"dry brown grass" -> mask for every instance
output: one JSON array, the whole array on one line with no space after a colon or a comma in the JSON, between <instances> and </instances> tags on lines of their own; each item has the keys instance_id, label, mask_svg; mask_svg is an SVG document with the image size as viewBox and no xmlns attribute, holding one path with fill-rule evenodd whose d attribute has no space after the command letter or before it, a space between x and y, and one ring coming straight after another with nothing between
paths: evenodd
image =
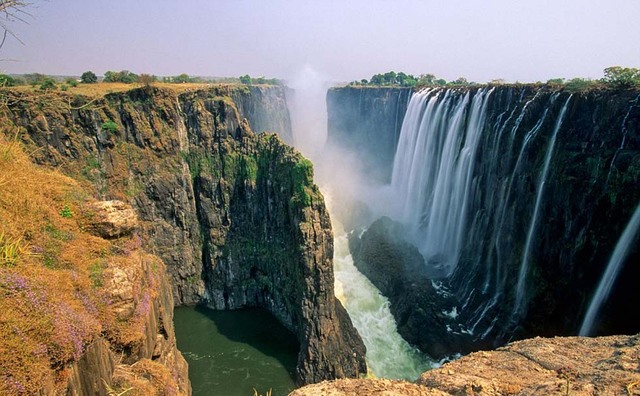
<instances>
[{"instance_id":1,"label":"dry brown grass","mask_svg":"<svg viewBox=\"0 0 640 396\"><path fill-rule=\"evenodd\" d=\"M129 84L121 83L107 83L101 82L92 84L79 84L75 87L68 87L65 92L72 95L83 95L92 98L98 98L110 93L123 92L144 86L144 84L138 83ZM180 84L155 82L150 85L157 87L170 90L179 93L187 91L205 88L213 86L228 85L233 85L235 84L213 83L186 83ZM13 91L32 94L33 93L46 94L37 87L25 86L27 85L8 88ZM48 93L62 92L59 89Z\"/></svg>"},{"instance_id":2,"label":"dry brown grass","mask_svg":"<svg viewBox=\"0 0 640 396\"><path fill-rule=\"evenodd\" d=\"M31 163L13 131L4 129L0 136L0 250L0 286L0 394L34 394L46 383L56 382L58 388L63 389L66 383L64 366L80 357L86 345L101 335L115 344L139 343L143 336L146 317L151 298L155 296L157 284L156 273L142 274L143 262L152 262L154 258L139 251L115 251L113 243L85 232L81 227L85 203L90 199L75 181L56 171L46 170ZM129 318L117 318L110 304L109 291L102 287L102 269L110 266L135 267L140 274L134 281L136 312ZM140 247L138 242L118 241L122 246Z\"/></svg>"}]
</instances>

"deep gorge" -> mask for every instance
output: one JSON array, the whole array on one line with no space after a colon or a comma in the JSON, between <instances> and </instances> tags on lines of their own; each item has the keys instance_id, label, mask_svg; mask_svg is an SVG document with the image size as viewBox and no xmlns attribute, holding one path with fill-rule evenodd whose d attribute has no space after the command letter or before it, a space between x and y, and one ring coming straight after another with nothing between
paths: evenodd
<instances>
[{"instance_id":1,"label":"deep gorge","mask_svg":"<svg viewBox=\"0 0 640 396\"><path fill-rule=\"evenodd\" d=\"M156 88L141 88L91 101L87 98L59 96L48 98L18 94L8 97L8 118L23 132L20 136L25 146L34 150L33 160L39 164L56 167L90 186L101 199L120 199L131 202L141 219L143 236L149 248L167 264L176 305L205 304L213 309L266 308L297 337L300 347L295 380L300 384L366 373L364 347L346 312L333 293L333 244L330 222L321 194L313 182L313 165L274 135L255 135L250 126L279 131L284 139L290 139L290 125L283 90L279 87L222 86L179 94Z\"/></svg>"},{"instance_id":2,"label":"deep gorge","mask_svg":"<svg viewBox=\"0 0 640 396\"><path fill-rule=\"evenodd\" d=\"M78 180L98 199L119 199L130 203L139 215L145 247L167 264L175 306L202 304L218 311L257 307L269 310L301 345L295 370L298 385L336 378L357 377L367 372L364 344L334 289L334 238L348 238L335 233L322 193L315 183L314 172L348 154L357 159L335 173L322 176L334 192L331 217L342 221L350 241L340 240L341 250L348 244L354 263L387 298L400 335L436 360L456 353L491 348L525 337L577 334L613 252L640 204L640 94L637 90L573 92L532 85L507 85L459 88L434 88L416 92L408 88L331 88L327 94L328 146L312 163L285 143L296 142L283 87L231 85L176 92L149 86L93 99L61 93L47 96L6 91L5 118L20 131L19 138L37 164L56 168ZM633 334L640 329L639 317L628 312L639 270L631 264L640 260L637 238L631 229L627 251L614 287L599 311L592 334ZM412 370L429 366L431 361L418 356Z\"/></svg>"}]
</instances>

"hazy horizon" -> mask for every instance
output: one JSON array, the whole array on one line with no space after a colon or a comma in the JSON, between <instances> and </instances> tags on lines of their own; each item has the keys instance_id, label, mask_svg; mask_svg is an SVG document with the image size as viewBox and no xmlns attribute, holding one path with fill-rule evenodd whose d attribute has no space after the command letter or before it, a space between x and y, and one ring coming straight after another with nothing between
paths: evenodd
<instances>
[{"instance_id":1,"label":"hazy horizon","mask_svg":"<svg viewBox=\"0 0 640 396\"><path fill-rule=\"evenodd\" d=\"M10 36L0 51L0 71L8 73L39 73L57 75L78 75L89 69L100 75L109 70L127 70L164 76L184 73L203 76L235 77L246 74L290 80L305 67L312 69L329 81L351 81L392 70L416 75L430 73L450 81L462 76L470 81L485 82L495 79L526 82L545 81L551 78L601 78L604 67L613 66L640 67L640 25L636 20L640 12L640 0L583 1L571 0L555 2L549 0L520 2L494 0L458 5L453 2L418 0L399 2L358 0L344 3L333 0L324 2L252 1L220 1L188 0L179 2L142 0L135 1L36 1L28 10L27 24L17 22L10 25L23 44Z\"/></svg>"}]
</instances>

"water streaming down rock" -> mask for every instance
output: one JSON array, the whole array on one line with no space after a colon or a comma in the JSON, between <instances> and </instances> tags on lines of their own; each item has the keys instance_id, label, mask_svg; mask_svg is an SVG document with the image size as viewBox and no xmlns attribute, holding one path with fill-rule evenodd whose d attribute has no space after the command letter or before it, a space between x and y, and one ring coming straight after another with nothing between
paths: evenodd
<instances>
[{"instance_id":1,"label":"water streaming down rock","mask_svg":"<svg viewBox=\"0 0 640 396\"><path fill-rule=\"evenodd\" d=\"M396 323L389 309L389 302L355 267L348 248L347 233L351 229L345 230L343 224L351 223L353 219L340 218L345 214L351 212L355 191L361 192L354 164L337 146L354 144L358 142L330 142L325 148L326 125L318 121L326 115L324 100L326 82L322 80L320 74L307 67L293 82L294 92L289 92L294 139L297 148L314 161L315 178L324 196L334 232L334 255L335 293L344 305L354 325L360 334L367 349L366 355L367 367L377 377L416 380L422 372L433 366L434 362L402 338L398 333ZM391 110L380 115L374 120L366 121L362 113L355 123L350 122L341 126L348 130L360 122L367 126L384 123L383 129L390 134L376 150L380 153L395 141L410 91L406 89L389 89L373 99L374 103L390 103ZM357 100L357 109L364 111L372 105L368 101ZM384 121L389 116L393 122ZM393 151L385 156L391 158ZM362 91L357 96L362 99Z\"/></svg>"},{"instance_id":2,"label":"water streaming down rock","mask_svg":"<svg viewBox=\"0 0 640 396\"><path fill-rule=\"evenodd\" d=\"M457 263L467 218L466 214L479 139L484 120L486 103L493 90L483 89L470 99L470 91L458 96L450 90L425 91L418 93L412 98L402 130L393 169L392 187L405 201L402 217L405 222L413 226L418 246L431 265L448 277L453 271Z\"/></svg>"},{"instance_id":3,"label":"water streaming down rock","mask_svg":"<svg viewBox=\"0 0 640 396\"><path fill-rule=\"evenodd\" d=\"M600 228L612 214L606 211L627 211L626 202L638 194L633 188L623 194L607 191L608 173L613 172L617 192L622 182L633 184L638 148L637 124L638 114L637 100L605 102L598 97L578 96L529 87L429 89L414 94L408 105L395 157L391 187L396 199L404 203L392 215L413 229L413 240L424 255L435 276L447 277L446 283L459 299L460 318L479 343L485 340L494 345L509 339L516 333L523 334L523 323L527 321L528 330L547 327L548 334L569 333L578 315L569 300L561 302L563 293L580 302L589 281L575 268L597 268L607 245L598 234ZM599 119L615 118L619 115L623 129L610 130L600 126ZM555 323L535 324L543 315L565 317ZM620 137L626 146L621 150ZM601 165L609 161L609 168Z\"/></svg>"},{"instance_id":4,"label":"water streaming down rock","mask_svg":"<svg viewBox=\"0 0 640 396\"><path fill-rule=\"evenodd\" d=\"M540 206L542 200L551 158L553 154L557 135L561 125L568 105L571 98L570 96L566 101L557 119L555 127L548 146L547 153L545 157L544 166L540 174L534 209L532 214L528 233L518 275L518 280L516 286L516 296L513 310L513 314L519 316L523 315L524 304L526 295L526 285L525 283L527 275L529 254L538 221Z\"/></svg>"},{"instance_id":5,"label":"water streaming down rock","mask_svg":"<svg viewBox=\"0 0 640 396\"><path fill-rule=\"evenodd\" d=\"M613 252L610 260L590 304L580 328L579 335L584 336L592 335L592 329L602 305L606 301L623 266L637 236L640 229L640 205L638 205L632 217L620 238Z\"/></svg>"}]
</instances>

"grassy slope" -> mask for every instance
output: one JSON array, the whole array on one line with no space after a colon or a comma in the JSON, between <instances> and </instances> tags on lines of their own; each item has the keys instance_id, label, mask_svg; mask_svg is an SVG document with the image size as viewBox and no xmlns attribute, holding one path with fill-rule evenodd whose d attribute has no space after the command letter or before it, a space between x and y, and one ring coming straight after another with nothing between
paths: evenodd
<instances>
[{"instance_id":1,"label":"grassy slope","mask_svg":"<svg viewBox=\"0 0 640 396\"><path fill-rule=\"evenodd\" d=\"M162 268L162 263L138 249L140 242L136 236L108 241L85 232L81 226L90 220L90 214L84 207L91 200L75 181L57 172L44 169L32 164L19 143L11 136L11 129L3 128L0 134L0 394L32 394L43 388L61 390L65 388L69 365L80 357L85 347L99 336L106 338L115 350L129 348L142 342L144 335L145 304L155 293L157 274L140 274L141 263L152 261L154 268ZM120 269L135 268L133 272L140 275L134 283L135 312L125 317L114 312L113 299L105 285L110 281L109 271L116 267ZM163 371L149 362L140 369Z\"/></svg>"}]
</instances>

